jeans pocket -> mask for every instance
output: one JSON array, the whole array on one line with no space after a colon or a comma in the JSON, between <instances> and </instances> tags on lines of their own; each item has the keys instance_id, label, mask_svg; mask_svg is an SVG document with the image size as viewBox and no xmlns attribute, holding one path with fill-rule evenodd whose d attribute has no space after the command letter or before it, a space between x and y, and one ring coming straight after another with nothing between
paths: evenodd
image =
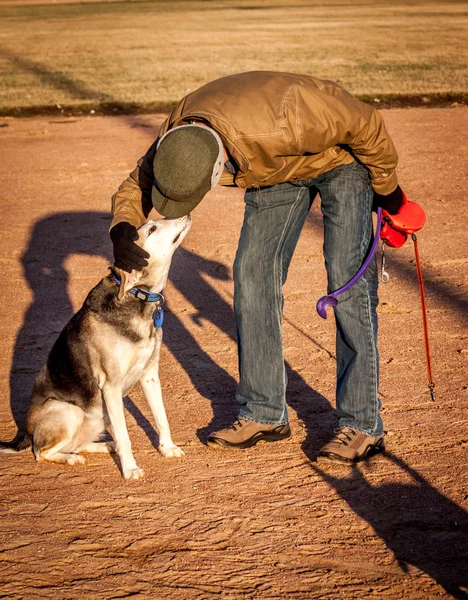
<instances>
[{"instance_id":1,"label":"jeans pocket","mask_svg":"<svg viewBox=\"0 0 468 600\"><path fill-rule=\"evenodd\" d=\"M348 165L343 165L337 168L342 170L345 176L351 177L355 181L360 181L367 185L371 184L370 183L370 174L367 168L360 163L356 161Z\"/></svg>"},{"instance_id":2,"label":"jeans pocket","mask_svg":"<svg viewBox=\"0 0 468 600\"><path fill-rule=\"evenodd\" d=\"M277 184L272 186L259 188L247 188L245 195L244 200L247 205L256 208L270 208L285 205L292 204L297 200L298 194L298 188L290 183L286 183L282 184Z\"/></svg>"}]
</instances>

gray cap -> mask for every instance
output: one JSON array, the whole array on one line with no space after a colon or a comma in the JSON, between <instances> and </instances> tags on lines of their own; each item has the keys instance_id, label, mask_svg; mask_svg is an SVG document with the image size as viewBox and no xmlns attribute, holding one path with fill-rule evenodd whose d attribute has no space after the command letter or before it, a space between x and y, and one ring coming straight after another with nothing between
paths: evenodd
<instances>
[{"instance_id":1,"label":"gray cap","mask_svg":"<svg viewBox=\"0 0 468 600\"><path fill-rule=\"evenodd\" d=\"M152 192L152 202L155 209L165 217L176 218L186 215L195 208L209 190L217 184L222 173L224 162L224 150L222 142L218 134L213 129L200 125L192 124L178 127L170 130L163 135L158 143L153 165L154 171L154 182Z\"/></svg>"}]
</instances>

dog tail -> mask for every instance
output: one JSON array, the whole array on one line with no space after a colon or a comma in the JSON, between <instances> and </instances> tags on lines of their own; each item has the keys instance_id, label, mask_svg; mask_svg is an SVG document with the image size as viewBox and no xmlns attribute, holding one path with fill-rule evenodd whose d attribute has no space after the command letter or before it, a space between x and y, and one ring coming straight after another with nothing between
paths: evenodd
<instances>
[{"instance_id":1,"label":"dog tail","mask_svg":"<svg viewBox=\"0 0 468 600\"><path fill-rule=\"evenodd\" d=\"M17 453L26 451L32 449L32 440L28 433L22 432L18 432L15 438L10 442L0 442L0 453Z\"/></svg>"}]
</instances>

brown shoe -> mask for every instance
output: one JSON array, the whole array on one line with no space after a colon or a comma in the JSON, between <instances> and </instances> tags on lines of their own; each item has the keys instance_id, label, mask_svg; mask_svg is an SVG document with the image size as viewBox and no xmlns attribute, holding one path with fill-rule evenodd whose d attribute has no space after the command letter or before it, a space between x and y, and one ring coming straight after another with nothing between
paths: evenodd
<instances>
[{"instance_id":1,"label":"brown shoe","mask_svg":"<svg viewBox=\"0 0 468 600\"><path fill-rule=\"evenodd\" d=\"M342 427L335 430L335 437L321 449L317 457L317 462L326 463L355 463L365 459L384 450L384 440L383 436L371 437L353 429L348 427Z\"/></svg>"},{"instance_id":2,"label":"brown shoe","mask_svg":"<svg viewBox=\"0 0 468 600\"><path fill-rule=\"evenodd\" d=\"M213 449L236 448L243 449L251 447L255 445L259 442L272 442L291 437L291 432L289 424L281 425L266 425L239 418L232 425L219 431L211 433L207 441L207 445Z\"/></svg>"}]
</instances>

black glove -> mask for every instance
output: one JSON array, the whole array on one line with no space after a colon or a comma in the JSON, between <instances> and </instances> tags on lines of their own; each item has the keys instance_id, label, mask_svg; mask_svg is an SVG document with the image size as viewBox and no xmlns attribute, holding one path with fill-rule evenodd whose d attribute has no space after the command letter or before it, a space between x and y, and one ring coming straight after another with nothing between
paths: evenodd
<instances>
[{"instance_id":1,"label":"black glove","mask_svg":"<svg viewBox=\"0 0 468 600\"><path fill-rule=\"evenodd\" d=\"M113 250L115 262L115 266L130 273L133 270L140 270L149 264L146 259L151 256L144 250L134 243L139 237L137 230L134 226L126 222L120 222L110 230L110 236L113 243Z\"/></svg>"},{"instance_id":2,"label":"black glove","mask_svg":"<svg viewBox=\"0 0 468 600\"><path fill-rule=\"evenodd\" d=\"M380 207L386 210L390 214L397 214L404 202L403 192L400 186L398 186L394 191L387 195L382 195L375 192L374 193L373 205L372 210L377 212L377 208Z\"/></svg>"}]
</instances>

